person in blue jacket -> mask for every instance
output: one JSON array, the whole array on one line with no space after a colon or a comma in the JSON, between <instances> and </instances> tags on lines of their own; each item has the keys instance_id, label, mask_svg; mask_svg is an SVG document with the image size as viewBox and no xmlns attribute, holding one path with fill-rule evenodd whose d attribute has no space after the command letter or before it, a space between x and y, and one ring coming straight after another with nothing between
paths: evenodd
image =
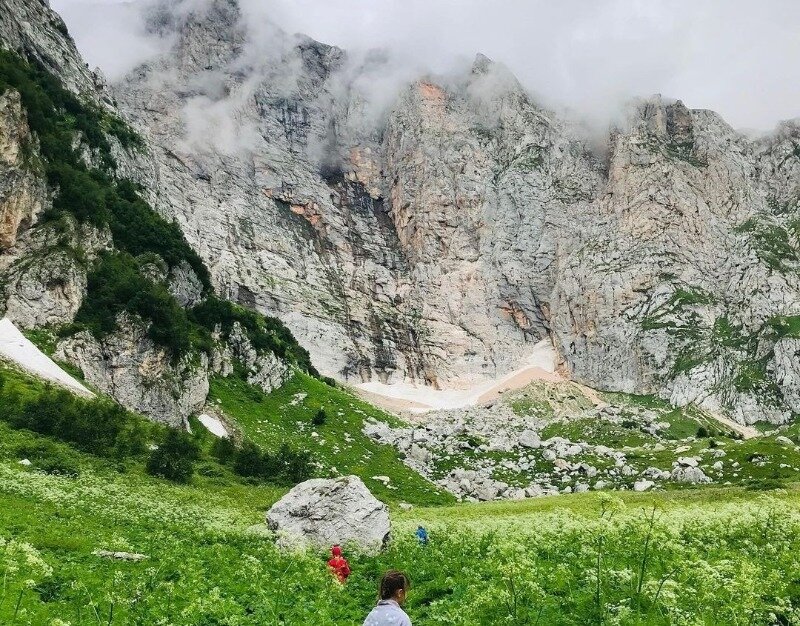
<instances>
[{"instance_id":1,"label":"person in blue jacket","mask_svg":"<svg viewBox=\"0 0 800 626\"><path fill-rule=\"evenodd\" d=\"M425 546L429 543L429 539L427 531L424 527L420 525L416 530L415 535L421 545Z\"/></svg>"}]
</instances>

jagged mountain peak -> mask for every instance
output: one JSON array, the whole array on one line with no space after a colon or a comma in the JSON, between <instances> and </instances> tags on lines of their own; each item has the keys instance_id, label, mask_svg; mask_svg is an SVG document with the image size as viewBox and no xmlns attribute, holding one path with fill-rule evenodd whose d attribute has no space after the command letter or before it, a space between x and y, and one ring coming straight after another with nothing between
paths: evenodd
<instances>
[{"instance_id":1,"label":"jagged mountain peak","mask_svg":"<svg viewBox=\"0 0 800 626\"><path fill-rule=\"evenodd\" d=\"M45 0L3 0L0 6L0 48L11 50L36 61L49 71L60 78L68 89L96 101L103 101L110 104L104 78L99 71L91 71L83 60L74 43L62 18L53 10Z\"/></svg>"}]
</instances>

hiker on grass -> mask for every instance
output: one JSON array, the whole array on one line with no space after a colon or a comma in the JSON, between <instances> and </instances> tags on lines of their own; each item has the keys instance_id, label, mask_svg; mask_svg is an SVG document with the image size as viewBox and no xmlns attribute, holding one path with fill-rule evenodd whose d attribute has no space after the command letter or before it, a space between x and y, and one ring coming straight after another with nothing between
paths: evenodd
<instances>
[{"instance_id":1,"label":"hiker on grass","mask_svg":"<svg viewBox=\"0 0 800 626\"><path fill-rule=\"evenodd\" d=\"M427 531L424 527L420 525L416 530L415 535L420 545L425 546L429 544L429 539Z\"/></svg>"},{"instance_id":2,"label":"hiker on grass","mask_svg":"<svg viewBox=\"0 0 800 626\"><path fill-rule=\"evenodd\" d=\"M341 584L344 584L351 572L348 562L342 555L341 546L335 545L331 549L331 558L328 562L328 568Z\"/></svg>"},{"instance_id":3,"label":"hiker on grass","mask_svg":"<svg viewBox=\"0 0 800 626\"><path fill-rule=\"evenodd\" d=\"M407 593L410 587L410 581L404 573L398 571L390 570L384 574L380 582L379 591L379 600L377 605L369 614L362 626L412 626L410 619L401 607L405 601Z\"/></svg>"}]
</instances>

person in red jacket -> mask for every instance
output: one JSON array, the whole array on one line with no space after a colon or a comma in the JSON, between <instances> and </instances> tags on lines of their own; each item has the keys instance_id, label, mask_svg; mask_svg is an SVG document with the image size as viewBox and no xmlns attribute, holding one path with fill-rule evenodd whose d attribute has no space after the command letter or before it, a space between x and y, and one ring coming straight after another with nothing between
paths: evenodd
<instances>
[{"instance_id":1,"label":"person in red jacket","mask_svg":"<svg viewBox=\"0 0 800 626\"><path fill-rule=\"evenodd\" d=\"M331 558L328 562L328 567L331 572L341 584L345 583L351 572L348 562L342 555L341 546L335 545L331 549Z\"/></svg>"}]
</instances>

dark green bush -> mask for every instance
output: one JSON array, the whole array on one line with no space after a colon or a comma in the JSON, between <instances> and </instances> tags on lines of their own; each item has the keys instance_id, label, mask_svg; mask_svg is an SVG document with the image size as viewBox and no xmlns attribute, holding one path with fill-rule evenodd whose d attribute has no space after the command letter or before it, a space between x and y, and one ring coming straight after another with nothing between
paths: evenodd
<instances>
[{"instance_id":1,"label":"dark green bush","mask_svg":"<svg viewBox=\"0 0 800 626\"><path fill-rule=\"evenodd\" d=\"M126 179L117 183L112 193L108 193L107 204L111 217L110 224L115 246L135 256L148 252L155 252L172 268L184 261L188 262L208 292L211 288L210 274L198 254L188 245L182 232L176 223L167 221L157 214L138 194L138 190L134 184Z\"/></svg>"},{"instance_id":2,"label":"dark green bush","mask_svg":"<svg viewBox=\"0 0 800 626\"><path fill-rule=\"evenodd\" d=\"M136 419L118 405L107 400L78 398L66 390L47 386L36 397L26 397L0 386L0 418L17 428L22 428L69 442L79 449L101 456L118 458L142 454L146 449L149 431L143 419Z\"/></svg>"},{"instance_id":3,"label":"dark green bush","mask_svg":"<svg viewBox=\"0 0 800 626\"><path fill-rule=\"evenodd\" d=\"M696 438L700 439L709 437L709 433L706 427L702 426L699 426L696 433Z\"/></svg>"},{"instance_id":4,"label":"dark green bush","mask_svg":"<svg viewBox=\"0 0 800 626\"><path fill-rule=\"evenodd\" d=\"M75 318L76 322L87 328L96 336L102 336L111 332L116 328L116 318L119 313L126 311L139 315L142 319L151 322L148 332L154 342L167 348L177 357L189 352L192 346L192 337L196 330L189 321L185 311L163 285L154 283L139 272L135 259L125 253L104 253L89 274L87 295Z\"/></svg>"},{"instance_id":5,"label":"dark green bush","mask_svg":"<svg viewBox=\"0 0 800 626\"><path fill-rule=\"evenodd\" d=\"M321 426L325 424L327 420L327 415L325 409L319 409L316 413L312 419L312 423L316 426Z\"/></svg>"},{"instance_id":6,"label":"dark green bush","mask_svg":"<svg viewBox=\"0 0 800 626\"><path fill-rule=\"evenodd\" d=\"M78 461L70 453L51 441L42 440L36 442L18 446L15 451L18 457L30 460L33 469L49 474L76 477L81 473Z\"/></svg>"},{"instance_id":7,"label":"dark green bush","mask_svg":"<svg viewBox=\"0 0 800 626\"><path fill-rule=\"evenodd\" d=\"M293 450L288 444L285 443L280 446L277 456L278 463L281 468L283 479L290 484L296 484L308 479L312 474L311 456L309 452Z\"/></svg>"},{"instance_id":8,"label":"dark green bush","mask_svg":"<svg viewBox=\"0 0 800 626\"><path fill-rule=\"evenodd\" d=\"M233 470L241 476L257 478L280 484L295 484L304 480L311 476L311 461L310 454L293 450L288 444L283 443L277 454L262 452L259 447L249 441L245 441L233 456Z\"/></svg>"},{"instance_id":9,"label":"dark green bush","mask_svg":"<svg viewBox=\"0 0 800 626\"><path fill-rule=\"evenodd\" d=\"M226 465L232 461L236 452L236 448L233 442L230 438L216 438L211 447L210 454L221 464Z\"/></svg>"},{"instance_id":10,"label":"dark green bush","mask_svg":"<svg viewBox=\"0 0 800 626\"><path fill-rule=\"evenodd\" d=\"M277 466L271 456L262 452L259 447L249 441L245 441L241 447L235 453L233 459L233 468L236 473L242 476L251 477L260 477L265 478L274 475L277 470Z\"/></svg>"},{"instance_id":11,"label":"dark green bush","mask_svg":"<svg viewBox=\"0 0 800 626\"><path fill-rule=\"evenodd\" d=\"M147 464L147 471L152 475L161 477L179 483L188 483L194 473L194 462L200 458L200 448L187 432L169 429L165 437L158 447L151 454Z\"/></svg>"},{"instance_id":12,"label":"dark green bush","mask_svg":"<svg viewBox=\"0 0 800 626\"><path fill-rule=\"evenodd\" d=\"M107 180L98 172L92 173L81 167L75 165L68 162L55 161L49 163L47 169L47 177L49 185L58 191L53 200L53 210L56 214L61 213L69 213L75 216L80 222L87 222L100 226L108 223L111 215L107 205L107 197L106 190Z\"/></svg>"},{"instance_id":13,"label":"dark green bush","mask_svg":"<svg viewBox=\"0 0 800 626\"><path fill-rule=\"evenodd\" d=\"M744 481L745 489L753 491L766 491L785 488L784 482L778 479L766 478L759 479L749 479Z\"/></svg>"}]
</instances>

